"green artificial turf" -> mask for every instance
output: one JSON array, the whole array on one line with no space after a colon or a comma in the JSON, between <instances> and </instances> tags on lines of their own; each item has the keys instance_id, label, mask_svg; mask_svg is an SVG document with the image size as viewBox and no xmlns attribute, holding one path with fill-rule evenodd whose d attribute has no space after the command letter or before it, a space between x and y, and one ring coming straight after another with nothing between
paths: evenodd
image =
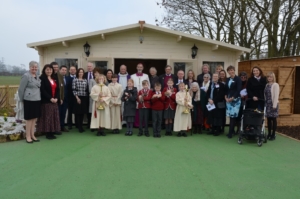
<instances>
[{"instance_id":1,"label":"green artificial turf","mask_svg":"<svg viewBox=\"0 0 300 199\"><path fill-rule=\"evenodd\" d=\"M155 199L226 198L230 199L239 198L262 198L266 199L285 198L300 198L300 159L299 154L300 142L279 135L276 140L259 147L254 142L244 142L242 146L237 144L237 137L228 140L224 135L217 137L204 134L179 138L175 136L158 138L148 137L138 137L136 128L133 137L128 137L123 134L115 135L108 133L107 137L96 137L95 133L87 132L81 134L74 131L58 136L57 140L46 140L43 135L40 143L27 144L24 140L0 144L1 157L0 162L0 197L4 199L47 198L51 199L64 198L77 199L102 198Z\"/></svg>"}]
</instances>

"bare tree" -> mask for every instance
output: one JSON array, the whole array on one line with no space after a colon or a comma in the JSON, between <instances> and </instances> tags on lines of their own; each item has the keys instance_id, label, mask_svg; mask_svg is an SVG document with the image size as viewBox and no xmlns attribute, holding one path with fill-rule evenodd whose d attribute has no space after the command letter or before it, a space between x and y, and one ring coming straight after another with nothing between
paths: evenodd
<instances>
[{"instance_id":1,"label":"bare tree","mask_svg":"<svg viewBox=\"0 0 300 199\"><path fill-rule=\"evenodd\" d=\"M300 51L300 4L299 0L245 0L241 1L231 0L162 0L156 4L165 8L165 13L161 20L157 20L159 25L167 26L172 29L198 35L204 37L245 47L251 48L251 53L241 57L241 59L246 59L266 57L272 57L292 55L298 55Z\"/></svg>"}]
</instances>

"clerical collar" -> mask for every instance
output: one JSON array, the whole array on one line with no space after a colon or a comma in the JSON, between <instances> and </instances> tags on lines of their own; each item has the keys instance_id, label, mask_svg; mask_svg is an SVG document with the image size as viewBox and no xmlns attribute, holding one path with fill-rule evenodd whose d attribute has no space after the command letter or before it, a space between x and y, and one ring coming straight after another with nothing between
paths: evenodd
<instances>
[{"instance_id":1,"label":"clerical collar","mask_svg":"<svg viewBox=\"0 0 300 199\"><path fill-rule=\"evenodd\" d=\"M170 77L172 75L170 74L166 74L166 76Z\"/></svg>"},{"instance_id":2,"label":"clerical collar","mask_svg":"<svg viewBox=\"0 0 300 199\"><path fill-rule=\"evenodd\" d=\"M136 73L136 76L143 76L143 73Z\"/></svg>"}]
</instances>

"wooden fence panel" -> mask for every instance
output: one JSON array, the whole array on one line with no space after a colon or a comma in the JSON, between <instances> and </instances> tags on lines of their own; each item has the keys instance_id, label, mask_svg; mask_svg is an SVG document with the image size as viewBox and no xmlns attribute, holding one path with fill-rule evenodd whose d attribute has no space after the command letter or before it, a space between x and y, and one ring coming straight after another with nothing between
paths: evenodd
<instances>
[{"instance_id":1,"label":"wooden fence panel","mask_svg":"<svg viewBox=\"0 0 300 199\"><path fill-rule=\"evenodd\" d=\"M6 98L5 100L5 104L2 105L2 107L6 107L11 106L11 107L16 106L16 103L14 99L14 96L17 91L19 86L12 86L6 85L8 86L0 86L0 94L1 92L0 100L2 100L4 96ZM6 95L4 94L7 93Z\"/></svg>"}]
</instances>

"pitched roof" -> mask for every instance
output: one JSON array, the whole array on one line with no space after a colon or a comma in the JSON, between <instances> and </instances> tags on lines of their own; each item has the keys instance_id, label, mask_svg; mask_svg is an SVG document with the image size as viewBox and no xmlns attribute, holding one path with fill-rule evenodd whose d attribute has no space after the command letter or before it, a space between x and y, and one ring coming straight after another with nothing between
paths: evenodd
<instances>
[{"instance_id":1,"label":"pitched roof","mask_svg":"<svg viewBox=\"0 0 300 199\"><path fill-rule=\"evenodd\" d=\"M32 48L46 46L52 44L71 41L73 40L86 38L87 37L96 36L104 34L109 34L136 28L140 28L140 23L136 23L134 24L126 25L108 29L96 31L71 36L63 37L55 39L47 40L38 42L28 43L27 46L28 47ZM143 28L150 29L161 32L174 35L181 36L181 38L187 38L196 40L202 42L209 43L209 44L223 47L238 51L246 52L250 53L251 49L234 45L223 42L210 39L199 36L181 32L161 27L149 24L143 24Z\"/></svg>"}]
</instances>

